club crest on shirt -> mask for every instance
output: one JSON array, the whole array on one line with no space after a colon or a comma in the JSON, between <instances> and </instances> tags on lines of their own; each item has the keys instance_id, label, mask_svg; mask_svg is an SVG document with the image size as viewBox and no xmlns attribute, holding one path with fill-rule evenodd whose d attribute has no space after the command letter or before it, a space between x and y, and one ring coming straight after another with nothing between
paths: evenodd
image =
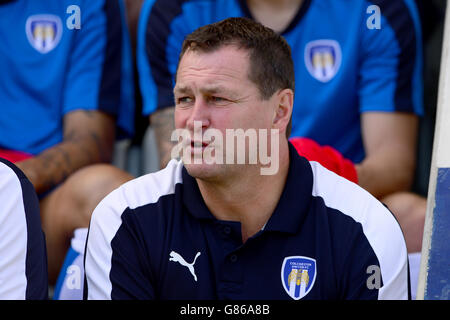
<instances>
[{"instance_id":1,"label":"club crest on shirt","mask_svg":"<svg viewBox=\"0 0 450 320\"><path fill-rule=\"evenodd\" d=\"M341 48L338 42L334 40L323 39L309 42L306 46L304 56L306 66L310 74L316 79L324 83L330 81L337 73L341 64Z\"/></svg>"},{"instance_id":2,"label":"club crest on shirt","mask_svg":"<svg viewBox=\"0 0 450 320\"><path fill-rule=\"evenodd\" d=\"M281 270L281 279L283 287L288 295L295 300L299 300L308 294L313 287L316 277L317 270L316 269L316 261L315 259L303 256L291 256L284 259Z\"/></svg>"},{"instance_id":3,"label":"club crest on shirt","mask_svg":"<svg viewBox=\"0 0 450 320\"><path fill-rule=\"evenodd\" d=\"M63 31L61 19L58 16L49 14L42 14L38 15L33 15L29 17L26 22L26 33L28 40L32 47L41 53L44 54L49 52L57 46L60 40Z\"/></svg>"}]
</instances>

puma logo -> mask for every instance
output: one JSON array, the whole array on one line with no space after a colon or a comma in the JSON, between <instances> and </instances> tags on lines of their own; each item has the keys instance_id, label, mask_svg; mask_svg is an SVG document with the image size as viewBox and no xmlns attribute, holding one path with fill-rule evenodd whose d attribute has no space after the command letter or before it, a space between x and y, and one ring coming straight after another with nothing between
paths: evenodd
<instances>
[{"instance_id":1,"label":"puma logo","mask_svg":"<svg viewBox=\"0 0 450 320\"><path fill-rule=\"evenodd\" d=\"M196 260L200 255L202 253L198 252L197 253L192 263L187 263L181 255L174 251L171 251L169 261L179 262L181 265L187 267L192 275L193 275L195 281L197 281L197 277L194 270L194 265L196 261Z\"/></svg>"}]
</instances>

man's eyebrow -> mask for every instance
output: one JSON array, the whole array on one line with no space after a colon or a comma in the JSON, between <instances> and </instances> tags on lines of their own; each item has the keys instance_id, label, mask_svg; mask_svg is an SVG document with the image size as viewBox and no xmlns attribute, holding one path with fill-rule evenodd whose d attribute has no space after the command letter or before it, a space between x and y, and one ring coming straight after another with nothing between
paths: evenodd
<instances>
[{"instance_id":1,"label":"man's eyebrow","mask_svg":"<svg viewBox=\"0 0 450 320\"><path fill-rule=\"evenodd\" d=\"M191 93L191 89L189 87L183 86L175 86L173 92L175 93L182 94Z\"/></svg>"},{"instance_id":2,"label":"man's eyebrow","mask_svg":"<svg viewBox=\"0 0 450 320\"><path fill-rule=\"evenodd\" d=\"M219 92L226 93L231 93L230 89L226 88L222 86L221 86L213 85L215 86L211 86L203 88L200 90L204 93L210 94L214 94Z\"/></svg>"},{"instance_id":3,"label":"man's eyebrow","mask_svg":"<svg viewBox=\"0 0 450 320\"><path fill-rule=\"evenodd\" d=\"M234 93L230 89L223 86L217 85L213 85L211 86L207 86L199 90L204 94L208 94L225 93L230 94ZM192 93L192 91L189 87L185 86L175 86L173 91L177 94L183 94Z\"/></svg>"}]
</instances>

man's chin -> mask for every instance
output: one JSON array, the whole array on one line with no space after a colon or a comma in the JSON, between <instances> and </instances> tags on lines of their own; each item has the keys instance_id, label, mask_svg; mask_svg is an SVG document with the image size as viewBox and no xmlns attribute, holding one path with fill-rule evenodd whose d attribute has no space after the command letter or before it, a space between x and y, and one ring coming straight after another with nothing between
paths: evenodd
<instances>
[{"instance_id":1,"label":"man's chin","mask_svg":"<svg viewBox=\"0 0 450 320\"><path fill-rule=\"evenodd\" d=\"M190 175L195 178L205 180L215 180L220 177L221 173L223 173L224 165L212 164L208 164L204 163L198 164L191 163L189 164L184 164L184 166L189 174Z\"/></svg>"}]
</instances>

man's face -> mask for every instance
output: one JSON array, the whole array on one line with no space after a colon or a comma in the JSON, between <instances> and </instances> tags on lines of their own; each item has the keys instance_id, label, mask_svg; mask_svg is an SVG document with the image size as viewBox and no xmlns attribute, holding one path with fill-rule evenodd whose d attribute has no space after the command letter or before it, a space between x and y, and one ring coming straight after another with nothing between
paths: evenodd
<instances>
[{"instance_id":1,"label":"man's face","mask_svg":"<svg viewBox=\"0 0 450 320\"><path fill-rule=\"evenodd\" d=\"M270 132L276 107L276 95L267 100L262 100L259 90L255 84L248 78L249 68L249 59L247 51L231 46L226 46L209 53L189 50L184 54L179 64L174 92L175 98L175 129L187 129L193 138L191 156L205 154L205 149L214 146L223 149L222 164L201 162L195 165L194 160L189 164L185 163L186 168L191 175L197 178L209 180L218 178L238 172L248 165L248 158L244 165L226 161L226 155L231 151L226 147L227 141L227 129L241 129L246 132L249 128L256 132L265 129ZM201 142L197 139L212 127L222 134L223 141L204 136ZM248 156L248 149L257 147L246 143L245 148ZM194 128L201 129L201 134L195 137ZM239 151L235 142L235 157Z\"/></svg>"}]
</instances>

